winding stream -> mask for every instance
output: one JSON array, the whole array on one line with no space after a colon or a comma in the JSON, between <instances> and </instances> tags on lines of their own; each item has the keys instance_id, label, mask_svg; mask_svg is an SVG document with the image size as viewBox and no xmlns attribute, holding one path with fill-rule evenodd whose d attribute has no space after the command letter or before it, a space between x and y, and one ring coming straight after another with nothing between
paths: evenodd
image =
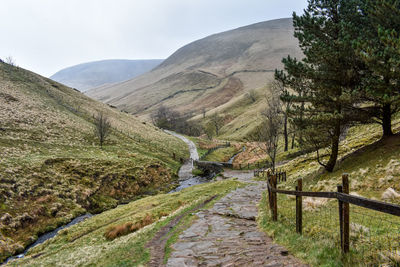
<instances>
[{"instance_id":1,"label":"winding stream","mask_svg":"<svg viewBox=\"0 0 400 267\"><path fill-rule=\"evenodd\" d=\"M199 156L195 144L190 140L183 136L171 131L165 130L165 132L174 136L182 140L188 145L190 153L190 157L181 167L178 173L179 179L179 186L173 190L168 193L171 193L180 191L183 189L195 185L204 183L209 182L213 175L207 177L193 176L192 172L194 168L193 163L194 161L199 160Z\"/></svg>"},{"instance_id":2,"label":"winding stream","mask_svg":"<svg viewBox=\"0 0 400 267\"><path fill-rule=\"evenodd\" d=\"M246 151L246 147L244 146L243 146L241 151L232 156L227 163L232 164L235 158L241 153Z\"/></svg>"}]
</instances>

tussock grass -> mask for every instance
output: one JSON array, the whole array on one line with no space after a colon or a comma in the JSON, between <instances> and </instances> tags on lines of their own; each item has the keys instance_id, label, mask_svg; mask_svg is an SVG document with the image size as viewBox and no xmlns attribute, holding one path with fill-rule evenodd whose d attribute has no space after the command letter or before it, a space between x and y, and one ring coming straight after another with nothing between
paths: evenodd
<instances>
[{"instance_id":1,"label":"tussock grass","mask_svg":"<svg viewBox=\"0 0 400 267\"><path fill-rule=\"evenodd\" d=\"M154 222L154 219L148 214L138 222L137 223L129 222L125 223L121 225L112 226L107 229L104 235L108 240L112 240L118 237L123 236L136 231Z\"/></svg>"}]
</instances>

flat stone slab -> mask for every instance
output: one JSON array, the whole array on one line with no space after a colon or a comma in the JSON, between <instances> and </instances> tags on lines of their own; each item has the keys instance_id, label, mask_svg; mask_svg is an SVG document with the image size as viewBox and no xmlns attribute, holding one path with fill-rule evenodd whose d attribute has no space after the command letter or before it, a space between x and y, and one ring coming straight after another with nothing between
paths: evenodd
<instances>
[{"instance_id":1,"label":"flat stone slab","mask_svg":"<svg viewBox=\"0 0 400 267\"><path fill-rule=\"evenodd\" d=\"M227 171L224 176L233 177L237 177L240 181L250 183L244 188L240 188L230 193L215 203L214 206L208 209L199 211L195 214L198 218L195 222L180 235L178 241L172 245L173 251L170 256L166 265L179 267L184 266L265 266L308 266L288 253L287 249L274 243L267 235L259 230L255 221L258 212L257 207L263 193L267 189L266 182L252 181L253 176L251 172L243 172Z\"/></svg>"}]
</instances>

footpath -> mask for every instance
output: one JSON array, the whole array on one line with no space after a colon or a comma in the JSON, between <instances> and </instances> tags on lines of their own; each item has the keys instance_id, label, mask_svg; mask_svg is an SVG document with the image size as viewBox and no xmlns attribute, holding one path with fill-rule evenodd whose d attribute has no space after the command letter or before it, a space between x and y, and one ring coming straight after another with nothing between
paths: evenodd
<instances>
[{"instance_id":1,"label":"footpath","mask_svg":"<svg viewBox=\"0 0 400 267\"><path fill-rule=\"evenodd\" d=\"M307 266L293 256L283 247L274 243L272 239L258 229L256 219L258 212L257 205L261 199L262 194L267 188L266 183L262 181L253 181L253 172L228 171L224 173L224 177L237 177L239 181L249 183L246 187L235 190L216 202L210 209L200 209L194 213L197 218L191 226L182 232L177 242L172 245L173 250L167 262L166 266L225 266Z\"/></svg>"}]
</instances>

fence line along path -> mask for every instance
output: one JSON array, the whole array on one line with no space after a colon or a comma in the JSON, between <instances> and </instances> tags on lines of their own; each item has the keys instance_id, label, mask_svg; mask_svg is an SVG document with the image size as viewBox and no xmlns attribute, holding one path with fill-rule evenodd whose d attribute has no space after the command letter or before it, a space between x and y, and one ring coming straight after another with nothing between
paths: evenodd
<instances>
[{"instance_id":1,"label":"fence line along path","mask_svg":"<svg viewBox=\"0 0 400 267\"><path fill-rule=\"evenodd\" d=\"M333 244L337 241L343 254L346 254L352 251L361 255L363 260L369 264L392 264L395 266L400 266L400 206L393 204L365 198L360 196L350 195L349 178L349 174L343 174L342 179L342 184L337 186L337 192L311 192L303 191L303 183L302 179L298 179L295 190L286 190L278 189L278 183L286 181L286 173L273 173L269 170L257 170L254 172L257 176L266 177L268 193L268 200L271 213L271 219L278 222L278 218L284 223L292 224L297 233L302 234L304 226L303 221L303 217L307 218L310 217L319 219L314 220L312 227L319 223L325 223L324 230L332 233L331 238L339 237L339 240L332 240ZM337 200L337 207L335 211L326 207L322 207L318 218L315 214L309 213L304 217L303 206L303 197L310 197L322 199L332 199ZM290 195L295 196L296 201L292 204L292 210L296 210L294 218L286 211L291 209L290 202L287 198L278 202L278 195ZM331 213L337 213L336 217ZM328 218L323 218L327 214ZM278 212L282 209L282 213Z\"/></svg>"}]
</instances>

